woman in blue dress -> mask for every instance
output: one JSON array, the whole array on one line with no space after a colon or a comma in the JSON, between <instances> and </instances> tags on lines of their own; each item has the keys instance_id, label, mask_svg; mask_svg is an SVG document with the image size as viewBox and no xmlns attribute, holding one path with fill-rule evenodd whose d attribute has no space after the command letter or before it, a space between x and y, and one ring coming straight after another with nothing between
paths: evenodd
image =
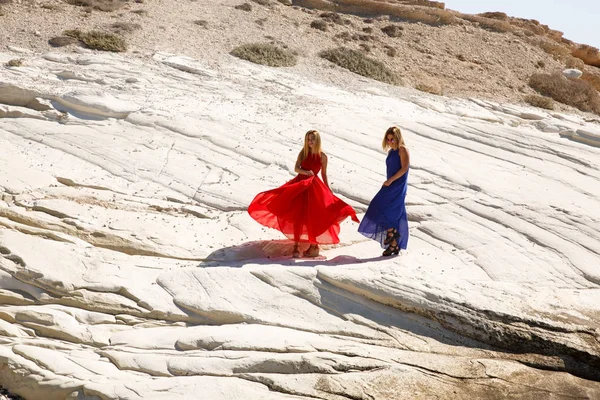
<instances>
[{"instance_id":1,"label":"woman in blue dress","mask_svg":"<svg viewBox=\"0 0 600 400\"><path fill-rule=\"evenodd\" d=\"M410 161L409 154L404 142L400 129L394 125L386 131L382 144L382 149L389 151L386 159L387 173L387 178L379 191L372 200L358 229L360 233L367 237L379 242L385 250L382 255L386 256L397 255L401 249L406 249L407 247L409 233L405 202L407 187L407 181Z\"/></svg>"}]
</instances>

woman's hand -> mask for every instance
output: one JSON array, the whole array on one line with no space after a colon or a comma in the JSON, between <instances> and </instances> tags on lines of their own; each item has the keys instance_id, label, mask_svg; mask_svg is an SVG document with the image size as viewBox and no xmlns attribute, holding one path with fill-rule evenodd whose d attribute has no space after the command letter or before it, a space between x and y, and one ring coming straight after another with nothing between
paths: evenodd
<instances>
[{"instance_id":1,"label":"woman's hand","mask_svg":"<svg viewBox=\"0 0 600 400\"><path fill-rule=\"evenodd\" d=\"M312 170L305 170L305 174L308 176L314 176L314 174Z\"/></svg>"},{"instance_id":2,"label":"woman's hand","mask_svg":"<svg viewBox=\"0 0 600 400\"><path fill-rule=\"evenodd\" d=\"M387 179L383 184L383 186L390 186L393 182L393 180L389 179Z\"/></svg>"}]
</instances>

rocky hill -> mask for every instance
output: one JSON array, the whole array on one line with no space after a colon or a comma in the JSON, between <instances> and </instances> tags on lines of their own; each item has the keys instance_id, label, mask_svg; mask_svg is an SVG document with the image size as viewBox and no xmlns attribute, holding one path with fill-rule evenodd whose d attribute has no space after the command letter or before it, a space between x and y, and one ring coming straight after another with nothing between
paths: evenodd
<instances>
[{"instance_id":1,"label":"rocky hill","mask_svg":"<svg viewBox=\"0 0 600 400\"><path fill-rule=\"evenodd\" d=\"M475 97L517 103L525 101L548 108L570 110L560 103L565 103L583 111L600 112L600 55L595 48L568 40L559 32L537 21L511 17L499 12L472 15L446 9L444 3L427 1L337 0L227 0L204 2L189 0L175 2L166 0L3 0L0 13L2 44L40 52L55 51L72 52L80 45L79 38L65 37L65 31L79 30L85 33L91 30L116 35L121 42L110 50L125 51L133 57L150 57L156 49L206 59L217 59L228 56L237 46L247 43L270 43L290 50L299 56L297 68L328 80L330 64L318 56L323 50L342 47L358 51L364 56L381 63L399 77L396 83L432 93L463 97ZM554 76L553 84L542 87L531 85L531 76L539 75L545 80L566 68L576 68L583 74L575 86Z\"/></svg>"}]
</instances>

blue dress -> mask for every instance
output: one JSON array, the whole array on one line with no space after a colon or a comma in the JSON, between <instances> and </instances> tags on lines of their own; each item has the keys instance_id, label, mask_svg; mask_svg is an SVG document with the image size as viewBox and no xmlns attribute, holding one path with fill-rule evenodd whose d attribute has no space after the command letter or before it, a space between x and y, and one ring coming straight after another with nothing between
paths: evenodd
<instances>
[{"instance_id":1,"label":"blue dress","mask_svg":"<svg viewBox=\"0 0 600 400\"><path fill-rule=\"evenodd\" d=\"M391 228L396 228L400 236L398 244L401 249L406 249L409 235L408 224L405 202L407 187L408 169L405 174L395 181L389 186L382 186L371 202L362 221L359 226L358 231L365 236L379 242L382 248L385 248L384 242L387 236L387 230ZM401 169L401 159L398 151L390 150L386 159L387 173L387 180Z\"/></svg>"}]
</instances>

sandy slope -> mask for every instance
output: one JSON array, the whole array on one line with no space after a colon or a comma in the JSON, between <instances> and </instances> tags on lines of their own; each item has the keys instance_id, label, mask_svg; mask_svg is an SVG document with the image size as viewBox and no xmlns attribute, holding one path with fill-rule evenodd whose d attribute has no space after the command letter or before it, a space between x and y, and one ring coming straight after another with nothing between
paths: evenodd
<instances>
[{"instance_id":1,"label":"sandy slope","mask_svg":"<svg viewBox=\"0 0 600 400\"><path fill-rule=\"evenodd\" d=\"M299 65L291 69L341 84L346 84L346 77L317 55L320 50L341 46L363 51L369 56L381 61L401 75L405 85L412 87L425 84L443 91L446 95L473 96L501 101L522 102L525 95L535 93L526 83L532 73L560 71L565 68L565 60L556 61L554 57L531 43L527 36L486 31L467 21L463 21L460 25L433 27L419 23L391 22L386 15L369 20L358 16L344 14L342 19L347 23L330 23L326 32L311 28L311 22L319 19L320 11L288 6L272 0L265 6L250 1L251 12L234 8L245 2L241 0L193 1L155 0L129 3L124 8L111 12L94 11L88 14L83 7L70 6L59 0L31 1L17 0L3 7L4 16L0 17L2 44L18 46L40 52L49 51L48 39L63 34L64 29L115 31L112 25L116 23L138 24L140 28L130 33L123 33L129 44L129 55L149 59L155 51L178 53L205 60L221 61L228 58L229 52L238 45L250 42L274 42L295 51L300 55ZM380 30L391 23L403 29L401 37L390 38ZM355 39L347 40L339 38L340 34L355 35ZM386 54L391 47L397 53L393 58ZM58 50L69 52L73 50L73 45Z\"/></svg>"}]
</instances>

